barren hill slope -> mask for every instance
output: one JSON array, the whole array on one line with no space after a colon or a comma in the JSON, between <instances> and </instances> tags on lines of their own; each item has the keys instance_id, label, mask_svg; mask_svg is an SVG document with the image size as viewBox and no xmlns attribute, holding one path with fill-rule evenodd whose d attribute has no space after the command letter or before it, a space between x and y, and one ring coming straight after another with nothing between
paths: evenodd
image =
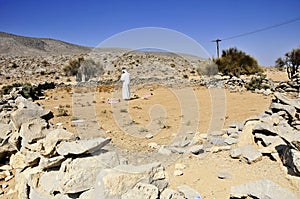
<instances>
[{"instance_id":1,"label":"barren hill slope","mask_svg":"<svg viewBox=\"0 0 300 199\"><path fill-rule=\"evenodd\" d=\"M50 55L71 54L75 54L86 53L90 52L91 48L72 44L58 40L51 39L47 38L37 38L20 36L3 32L0 32L0 55L13 56L18 56L41 55Z\"/></svg>"}]
</instances>

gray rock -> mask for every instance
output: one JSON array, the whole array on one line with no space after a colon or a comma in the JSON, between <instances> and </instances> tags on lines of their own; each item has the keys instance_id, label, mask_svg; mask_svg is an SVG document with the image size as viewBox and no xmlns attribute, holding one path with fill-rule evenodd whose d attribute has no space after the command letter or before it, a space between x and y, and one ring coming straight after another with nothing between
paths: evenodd
<instances>
[{"instance_id":1,"label":"gray rock","mask_svg":"<svg viewBox=\"0 0 300 199\"><path fill-rule=\"evenodd\" d=\"M63 142L59 145L57 146L56 150L59 155L63 155L65 156L69 154L79 155L80 154L87 153L92 153L100 149L109 143L112 140L109 138L104 138L98 137L100 138L96 138L87 140L80 140L68 142Z\"/></svg>"},{"instance_id":2,"label":"gray rock","mask_svg":"<svg viewBox=\"0 0 300 199\"><path fill-rule=\"evenodd\" d=\"M288 148L284 153L282 157L283 157L283 161L284 165L291 169L294 174L300 176L300 151L297 151L293 149Z\"/></svg>"},{"instance_id":3,"label":"gray rock","mask_svg":"<svg viewBox=\"0 0 300 199\"><path fill-rule=\"evenodd\" d=\"M133 188L133 189L128 190L126 193L121 196L121 199L134 199L132 198L139 199L157 199L158 197L159 192L157 187L153 185L149 184L141 183L137 183Z\"/></svg>"},{"instance_id":4,"label":"gray rock","mask_svg":"<svg viewBox=\"0 0 300 199\"><path fill-rule=\"evenodd\" d=\"M43 139L43 149L41 152L44 156L48 156L52 153L53 153L58 142L65 141L70 141L75 140L75 136L74 134L63 129L59 129L61 128L50 131L48 134L47 134L45 139Z\"/></svg>"},{"instance_id":5,"label":"gray rock","mask_svg":"<svg viewBox=\"0 0 300 199\"><path fill-rule=\"evenodd\" d=\"M49 199L54 198L50 195L48 195L41 193L35 189L30 189L30 191L28 191L29 195L28 196L24 196L24 198L37 199Z\"/></svg>"},{"instance_id":6,"label":"gray rock","mask_svg":"<svg viewBox=\"0 0 300 199\"><path fill-rule=\"evenodd\" d=\"M193 145L195 146L191 146L189 149L189 152L195 155L199 155L197 154L202 153L204 152L203 147L204 149L203 145Z\"/></svg>"},{"instance_id":7,"label":"gray rock","mask_svg":"<svg viewBox=\"0 0 300 199\"><path fill-rule=\"evenodd\" d=\"M224 145L225 143L225 138L219 137L210 137L209 139L211 143L211 144L216 145Z\"/></svg>"},{"instance_id":8,"label":"gray rock","mask_svg":"<svg viewBox=\"0 0 300 199\"><path fill-rule=\"evenodd\" d=\"M234 148L236 149L232 149L230 153L230 156L233 158L240 158L242 156L242 152L241 148Z\"/></svg>"},{"instance_id":9,"label":"gray rock","mask_svg":"<svg viewBox=\"0 0 300 199\"><path fill-rule=\"evenodd\" d=\"M165 180L166 176L164 169L160 163L153 163L151 164L137 166L129 165L120 165L112 169L105 169L101 171L97 177L97 181L95 185L95 194L100 198L115 198L119 197L124 194L130 189L135 186L139 182L158 186L155 183L158 181ZM158 187L159 191L162 188Z\"/></svg>"},{"instance_id":10,"label":"gray rock","mask_svg":"<svg viewBox=\"0 0 300 199\"><path fill-rule=\"evenodd\" d=\"M251 164L252 163L261 160L262 156L262 154L256 149L251 145L247 145L245 146L236 148L232 150L231 151L230 156L233 158L238 158L242 157L246 159L247 163Z\"/></svg>"},{"instance_id":11,"label":"gray rock","mask_svg":"<svg viewBox=\"0 0 300 199\"><path fill-rule=\"evenodd\" d=\"M284 131L284 133L280 134L280 137L287 143L292 147L298 150L299 152L300 150L300 135L299 131Z\"/></svg>"},{"instance_id":12,"label":"gray rock","mask_svg":"<svg viewBox=\"0 0 300 199\"><path fill-rule=\"evenodd\" d=\"M225 132L219 131L214 131L209 134L212 136L221 136L225 134Z\"/></svg>"},{"instance_id":13,"label":"gray rock","mask_svg":"<svg viewBox=\"0 0 300 199\"><path fill-rule=\"evenodd\" d=\"M168 188L164 190L163 190L160 195L160 199L185 199L184 196L183 196L178 192L174 190Z\"/></svg>"},{"instance_id":14,"label":"gray rock","mask_svg":"<svg viewBox=\"0 0 300 199\"><path fill-rule=\"evenodd\" d=\"M38 186L41 190L49 195L54 195L52 194L56 191L59 191L59 184L61 183L61 179L59 177L59 171L50 171L48 172L43 172L39 179Z\"/></svg>"},{"instance_id":15,"label":"gray rock","mask_svg":"<svg viewBox=\"0 0 300 199\"><path fill-rule=\"evenodd\" d=\"M22 97L18 97L16 100L16 103L18 107L18 109L12 113L11 112L11 117L14 125L16 129L19 129L23 123L29 122L30 121L34 119L41 118L47 118L51 116L51 111L49 110L44 109L36 104Z\"/></svg>"},{"instance_id":16,"label":"gray rock","mask_svg":"<svg viewBox=\"0 0 300 199\"><path fill-rule=\"evenodd\" d=\"M153 138L153 134L149 133L145 136L146 139L150 139Z\"/></svg>"},{"instance_id":17,"label":"gray rock","mask_svg":"<svg viewBox=\"0 0 300 199\"><path fill-rule=\"evenodd\" d=\"M278 92L274 92L274 97L278 100L280 101L284 104L288 104L289 106L291 103L291 101L288 97L283 94Z\"/></svg>"},{"instance_id":18,"label":"gray rock","mask_svg":"<svg viewBox=\"0 0 300 199\"><path fill-rule=\"evenodd\" d=\"M120 165L120 161L117 153L115 152L104 152L106 153L101 153L98 155L94 155L93 157L95 158L103 165L107 168L113 168L119 165Z\"/></svg>"},{"instance_id":19,"label":"gray rock","mask_svg":"<svg viewBox=\"0 0 300 199\"><path fill-rule=\"evenodd\" d=\"M258 161L262 159L262 154L256 149L251 145L248 145L241 147L242 155L247 161L247 163L251 164L252 163Z\"/></svg>"},{"instance_id":20,"label":"gray rock","mask_svg":"<svg viewBox=\"0 0 300 199\"><path fill-rule=\"evenodd\" d=\"M230 128L226 129L226 131L227 135L231 135L238 132L238 128L236 127L232 128Z\"/></svg>"},{"instance_id":21,"label":"gray rock","mask_svg":"<svg viewBox=\"0 0 300 199\"><path fill-rule=\"evenodd\" d=\"M289 105L285 105L277 103L275 103L273 102L270 106L270 108L273 112L284 111L292 118L295 118L296 112L296 111L295 107Z\"/></svg>"},{"instance_id":22,"label":"gray rock","mask_svg":"<svg viewBox=\"0 0 300 199\"><path fill-rule=\"evenodd\" d=\"M271 181L267 180L261 180L259 181L255 181L240 185L231 188L230 195L231 198L241 198L239 199L250 197L261 199L271 198L274 199L284 199L282 198L291 199L296 199L297 197L290 191L278 185Z\"/></svg>"},{"instance_id":23,"label":"gray rock","mask_svg":"<svg viewBox=\"0 0 300 199\"><path fill-rule=\"evenodd\" d=\"M40 159L40 153L36 152L28 151L26 151L25 159L24 160L25 164L27 164L29 166L34 167L32 166L37 166L38 163Z\"/></svg>"},{"instance_id":24,"label":"gray rock","mask_svg":"<svg viewBox=\"0 0 300 199\"><path fill-rule=\"evenodd\" d=\"M274 143L281 143L282 139L278 136L265 136L267 135L257 133L256 135L255 133L255 138L261 140L265 146L268 146Z\"/></svg>"},{"instance_id":25,"label":"gray rock","mask_svg":"<svg viewBox=\"0 0 300 199\"><path fill-rule=\"evenodd\" d=\"M229 137L230 138L226 138L224 141L225 143L229 145L235 144L239 141L235 138Z\"/></svg>"},{"instance_id":26,"label":"gray rock","mask_svg":"<svg viewBox=\"0 0 300 199\"><path fill-rule=\"evenodd\" d=\"M187 152L187 149L186 148L178 147L168 147L169 150L173 153L183 154Z\"/></svg>"},{"instance_id":27,"label":"gray rock","mask_svg":"<svg viewBox=\"0 0 300 199\"><path fill-rule=\"evenodd\" d=\"M228 172L220 171L222 172L218 172L218 174L217 174L219 179L227 179L231 178L231 174Z\"/></svg>"},{"instance_id":28,"label":"gray rock","mask_svg":"<svg viewBox=\"0 0 300 199\"><path fill-rule=\"evenodd\" d=\"M277 129L274 128L272 124L267 123L263 122L261 122L257 124L253 127L253 131L254 135L256 133L261 133L267 135L277 135L279 133Z\"/></svg>"},{"instance_id":29,"label":"gray rock","mask_svg":"<svg viewBox=\"0 0 300 199\"><path fill-rule=\"evenodd\" d=\"M30 143L35 142L40 139L45 138L48 132L46 129L48 125L46 121L40 118L37 118L30 121L26 122L25 122L21 125L20 134L20 135L23 139L22 140L23 145L25 145L25 143Z\"/></svg>"},{"instance_id":30,"label":"gray rock","mask_svg":"<svg viewBox=\"0 0 300 199\"><path fill-rule=\"evenodd\" d=\"M59 184L60 188L60 192L64 194L67 193L76 193L88 190L89 189L95 185L97 175L105 168L96 158L92 157L83 157L85 158L68 159L62 163L62 164L59 171L58 178L62 180L60 182Z\"/></svg>"},{"instance_id":31,"label":"gray rock","mask_svg":"<svg viewBox=\"0 0 300 199\"><path fill-rule=\"evenodd\" d=\"M39 163L39 167L44 170L45 169L47 169L60 166L61 164L65 159L65 157L63 156L58 156L49 158L45 158L42 156Z\"/></svg>"},{"instance_id":32,"label":"gray rock","mask_svg":"<svg viewBox=\"0 0 300 199\"><path fill-rule=\"evenodd\" d=\"M189 186L185 185L180 185L182 186L177 187L178 191L183 194L185 198L189 199L193 199L198 196L200 196L200 193Z\"/></svg>"}]
</instances>

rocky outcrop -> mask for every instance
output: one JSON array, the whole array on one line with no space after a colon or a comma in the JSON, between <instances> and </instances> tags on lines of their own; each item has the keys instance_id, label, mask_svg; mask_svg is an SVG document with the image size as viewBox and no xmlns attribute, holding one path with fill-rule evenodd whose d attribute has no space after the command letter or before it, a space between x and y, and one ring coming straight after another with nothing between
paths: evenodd
<instances>
[{"instance_id":1,"label":"rocky outcrop","mask_svg":"<svg viewBox=\"0 0 300 199\"><path fill-rule=\"evenodd\" d=\"M258 117L254 119L249 119L244 122L244 126L241 132L237 132L238 142L236 147L232 148L230 155L233 158L242 158L246 159L248 163L252 163L258 161L265 155L282 162L287 168L290 175L300 176L300 137L299 128L300 114L299 99L297 98L293 99L281 93L274 93L274 98L268 110L263 113ZM226 130L232 135L232 128ZM247 139L247 143L243 141Z\"/></svg>"}]
</instances>

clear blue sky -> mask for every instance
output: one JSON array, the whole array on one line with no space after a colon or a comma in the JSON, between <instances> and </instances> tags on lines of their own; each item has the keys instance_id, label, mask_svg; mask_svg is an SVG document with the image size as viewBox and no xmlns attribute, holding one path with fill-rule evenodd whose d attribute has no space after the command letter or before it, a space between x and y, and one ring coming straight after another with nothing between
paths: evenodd
<instances>
[{"instance_id":1,"label":"clear blue sky","mask_svg":"<svg viewBox=\"0 0 300 199\"><path fill-rule=\"evenodd\" d=\"M211 55L216 57L216 44L210 41L218 38L222 39L274 25L300 17L300 0L194 0L127 0L18 0L0 0L0 31L26 36L52 38L87 46L96 46L107 38L126 30L145 27L161 27L176 30L192 38L202 45ZM298 21L253 34L222 41L220 45L221 50L236 47L257 59L260 65L273 65L276 59L294 48L300 47L300 19Z\"/></svg>"}]
</instances>

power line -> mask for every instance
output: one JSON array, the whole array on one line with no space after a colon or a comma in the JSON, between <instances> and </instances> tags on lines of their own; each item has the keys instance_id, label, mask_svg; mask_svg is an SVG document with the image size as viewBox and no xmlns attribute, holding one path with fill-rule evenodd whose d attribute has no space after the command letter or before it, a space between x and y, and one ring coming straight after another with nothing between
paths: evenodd
<instances>
[{"instance_id":1,"label":"power line","mask_svg":"<svg viewBox=\"0 0 300 199\"><path fill-rule=\"evenodd\" d=\"M270 26L265 27L263 28L248 32L244 33L229 37L221 39L212 40L211 42L216 42L217 46L217 55L219 59L219 42L226 40L234 39L235 38L242 37L247 35L254 34L258 32L260 32L277 27L288 24L295 22L299 20L300 20L300 15L299 17L292 19L289 20L281 23Z\"/></svg>"},{"instance_id":2,"label":"power line","mask_svg":"<svg viewBox=\"0 0 300 199\"><path fill-rule=\"evenodd\" d=\"M300 16L298 17L293 19L277 24L270 26L264 28L258 29L257 30L244 33L229 37L221 39L222 41L224 40L228 40L236 38L241 37L252 34L256 34L255 33L264 31L270 29L284 25L292 23L297 21L300 20Z\"/></svg>"}]
</instances>

